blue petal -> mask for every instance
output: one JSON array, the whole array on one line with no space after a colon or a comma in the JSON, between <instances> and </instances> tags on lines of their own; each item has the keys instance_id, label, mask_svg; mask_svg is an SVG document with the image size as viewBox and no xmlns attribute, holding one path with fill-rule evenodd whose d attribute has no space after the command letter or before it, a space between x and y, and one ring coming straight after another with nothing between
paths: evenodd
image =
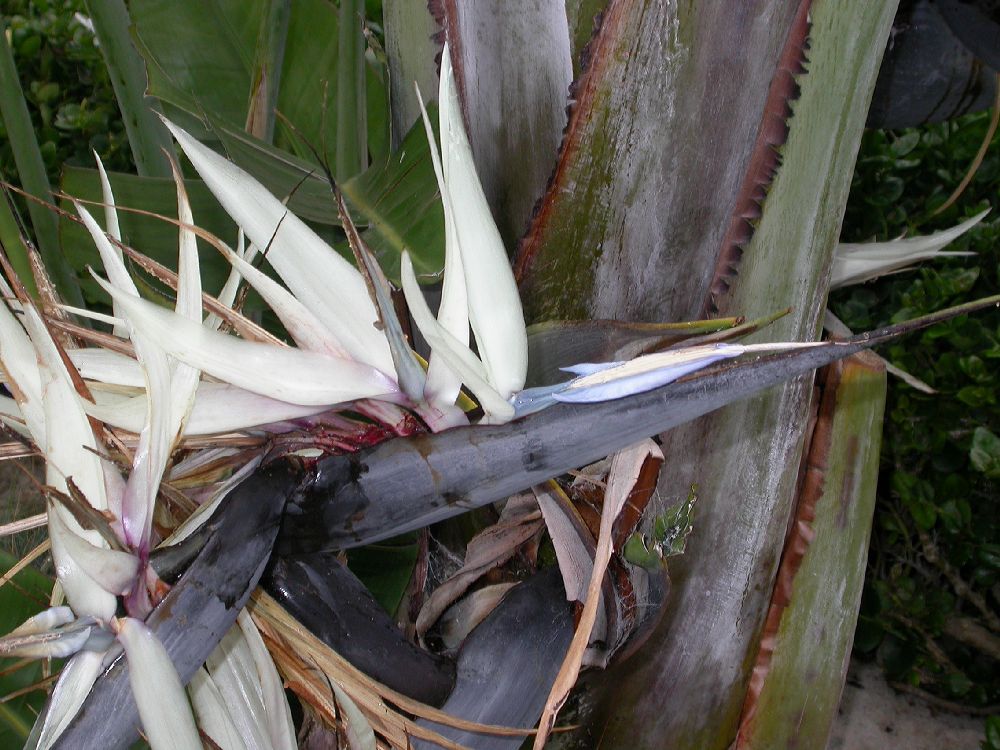
<instances>
[{"instance_id":1,"label":"blue petal","mask_svg":"<svg viewBox=\"0 0 1000 750\"><path fill-rule=\"evenodd\" d=\"M616 367L625 364L622 360L602 363L584 363L558 368L564 372L568 372L578 376L584 376Z\"/></svg>"},{"instance_id":2,"label":"blue petal","mask_svg":"<svg viewBox=\"0 0 1000 750\"><path fill-rule=\"evenodd\" d=\"M574 381L565 384L565 389L552 393L552 397L555 401L571 403L592 403L612 400L651 390L667 384L685 375L692 373L718 361L736 356L742 352L734 350L719 350L697 360L669 366L643 373L628 375L590 386L573 388Z\"/></svg>"}]
</instances>

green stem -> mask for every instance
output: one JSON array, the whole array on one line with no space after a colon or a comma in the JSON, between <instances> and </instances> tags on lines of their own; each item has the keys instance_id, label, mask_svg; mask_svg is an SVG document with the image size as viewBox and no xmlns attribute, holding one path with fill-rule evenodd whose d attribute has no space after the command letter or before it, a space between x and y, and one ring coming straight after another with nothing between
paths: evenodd
<instances>
[{"instance_id":1,"label":"green stem","mask_svg":"<svg viewBox=\"0 0 1000 750\"><path fill-rule=\"evenodd\" d=\"M12 149L21 185L26 192L47 204L53 200L45 167L18 77L12 50L8 41L6 24L1 29L4 38L0 43L0 110ZM71 304L82 305L83 301L79 286L70 266L61 253L58 241L58 219L44 204L29 200L28 207L38 247L46 267L63 298ZM3 242L10 252L17 254L15 247L20 247L20 239L8 243L6 233ZM3 218L14 220L12 215Z\"/></svg>"},{"instance_id":2,"label":"green stem","mask_svg":"<svg viewBox=\"0 0 1000 750\"><path fill-rule=\"evenodd\" d=\"M130 20L124 0L86 0L86 8L94 23L97 36L121 112L138 173L143 176L170 177L171 173L164 151L172 152L172 143L165 128L157 117L155 100L146 96L146 68L133 44L129 32Z\"/></svg>"},{"instance_id":3,"label":"green stem","mask_svg":"<svg viewBox=\"0 0 1000 750\"><path fill-rule=\"evenodd\" d=\"M364 19L364 2L360 0L341 0L339 21L336 105L337 128L334 173L338 182L342 182L364 171L367 161L367 140L365 71L363 23Z\"/></svg>"},{"instance_id":4,"label":"green stem","mask_svg":"<svg viewBox=\"0 0 1000 750\"><path fill-rule=\"evenodd\" d=\"M246 131L268 143L273 143L275 116L280 88L280 82L291 11L291 0L270 0L267 13L263 14L252 74L252 93Z\"/></svg>"},{"instance_id":5,"label":"green stem","mask_svg":"<svg viewBox=\"0 0 1000 750\"><path fill-rule=\"evenodd\" d=\"M38 294L27 252L22 242L20 227L10 202L10 194L4 194L0 199L0 243L13 269L25 288L32 297L38 299Z\"/></svg>"}]
</instances>

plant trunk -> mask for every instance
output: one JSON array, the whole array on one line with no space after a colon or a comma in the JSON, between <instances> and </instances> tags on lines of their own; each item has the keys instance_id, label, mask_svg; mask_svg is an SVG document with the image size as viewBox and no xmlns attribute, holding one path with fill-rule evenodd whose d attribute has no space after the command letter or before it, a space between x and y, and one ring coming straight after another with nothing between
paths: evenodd
<instances>
[{"instance_id":1,"label":"plant trunk","mask_svg":"<svg viewBox=\"0 0 1000 750\"><path fill-rule=\"evenodd\" d=\"M584 720L583 741L607 747L720 749L729 747L735 738L774 585L775 575L794 499L813 379L807 377L728 408L664 435L665 468L660 479L660 495L669 502L695 483L702 498L686 553L672 571L674 587L663 621L641 651L598 681L586 699L592 709ZM739 272L718 305L722 314L758 315L788 304L794 311L764 334L771 340L812 339L817 335L827 293L830 262L839 231L869 100L896 3L819 0L813 4L807 73L799 78L801 97L791 105L794 112L780 167L751 241L744 247ZM840 559L836 579L857 577L864 568L864 556ZM841 652L829 655L832 663L842 663L849 653L850 640L836 642ZM839 693L843 674L830 674L825 690ZM817 736L807 746L823 747L826 738Z\"/></svg>"},{"instance_id":2,"label":"plant trunk","mask_svg":"<svg viewBox=\"0 0 1000 750\"><path fill-rule=\"evenodd\" d=\"M819 377L818 415L800 473L801 481L793 521L788 534L741 721L736 750L775 750L779 748L825 747L840 701L860 606L877 485L883 414L886 394L886 375L883 361L868 351L824 368Z\"/></svg>"}]
</instances>

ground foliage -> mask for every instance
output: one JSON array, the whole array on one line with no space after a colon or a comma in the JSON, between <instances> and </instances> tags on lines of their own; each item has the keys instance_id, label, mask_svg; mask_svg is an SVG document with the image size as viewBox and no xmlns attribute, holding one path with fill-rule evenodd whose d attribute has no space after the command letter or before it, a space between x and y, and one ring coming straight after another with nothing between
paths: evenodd
<instances>
[{"instance_id":1,"label":"ground foliage","mask_svg":"<svg viewBox=\"0 0 1000 750\"><path fill-rule=\"evenodd\" d=\"M109 171L134 171L131 154L109 77L94 36L76 14L85 12L83 0L1 0L0 15L4 18L25 97L45 164L52 184L58 184L58 177L64 165L93 166L92 152L97 150ZM8 179L17 174L9 141L0 120L0 172Z\"/></svg>"},{"instance_id":2,"label":"ground foliage","mask_svg":"<svg viewBox=\"0 0 1000 750\"><path fill-rule=\"evenodd\" d=\"M915 687L954 702L982 707L1000 704L1000 668L982 645L996 644L1000 601L1000 514L997 509L1000 471L1000 311L969 318L959 318L925 331L920 337L889 346L881 354L939 390L936 395L925 395L896 380L891 382L887 407L879 491L866 592L855 644L856 654L877 658L891 681ZM843 229L844 240L888 239L946 228L991 205L994 213L948 249L976 251L976 256L948 260L837 293L830 305L851 327L867 328L1000 291L1000 137L996 137L970 186L953 207L933 216L965 174L987 130L988 112L949 123L898 132L870 131L864 136Z\"/></svg>"}]
</instances>

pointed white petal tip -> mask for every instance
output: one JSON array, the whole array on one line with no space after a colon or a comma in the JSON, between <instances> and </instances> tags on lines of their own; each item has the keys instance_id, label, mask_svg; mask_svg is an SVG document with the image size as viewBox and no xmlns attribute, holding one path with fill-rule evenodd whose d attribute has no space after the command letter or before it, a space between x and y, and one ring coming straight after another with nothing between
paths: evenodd
<instances>
[{"instance_id":1,"label":"pointed white petal tip","mask_svg":"<svg viewBox=\"0 0 1000 750\"><path fill-rule=\"evenodd\" d=\"M871 280L880 276L900 271L919 262L939 257L975 255L970 252L949 252L942 249L975 226L989 213L988 209L955 226L929 235L912 237L883 242L857 243L841 243L836 247L831 278L831 288L835 289Z\"/></svg>"},{"instance_id":2,"label":"pointed white petal tip","mask_svg":"<svg viewBox=\"0 0 1000 750\"><path fill-rule=\"evenodd\" d=\"M295 297L336 336L353 358L392 373L392 361L386 338L375 326L377 319L376 311L361 274L254 178L236 165L195 139L176 125L163 120L206 185L223 207L258 248L267 248L267 259Z\"/></svg>"},{"instance_id":3,"label":"pointed white petal tip","mask_svg":"<svg viewBox=\"0 0 1000 750\"><path fill-rule=\"evenodd\" d=\"M518 418L544 409L556 402L575 403L596 403L613 400L649 391L668 384L717 362L749 353L777 352L819 346L824 342L779 342L747 345L724 343L693 346L669 350L639 357L628 362L584 363L563 368L567 372L576 373L577 377L564 383L522 390L510 399Z\"/></svg>"},{"instance_id":4,"label":"pointed white petal tip","mask_svg":"<svg viewBox=\"0 0 1000 750\"><path fill-rule=\"evenodd\" d=\"M215 331L140 298L126 296L95 274L95 279L121 304L133 326L172 356L189 365L235 386L287 403L308 406L332 405L362 398L386 398L390 400L398 396L398 385L381 371L360 362L308 351L247 341Z\"/></svg>"},{"instance_id":5,"label":"pointed white petal tip","mask_svg":"<svg viewBox=\"0 0 1000 750\"><path fill-rule=\"evenodd\" d=\"M144 730L152 750L202 750L203 746L183 686L166 650L151 630L142 622L133 618L122 618L118 623L117 637L124 648L129 665L129 677Z\"/></svg>"},{"instance_id":6,"label":"pointed white petal tip","mask_svg":"<svg viewBox=\"0 0 1000 750\"><path fill-rule=\"evenodd\" d=\"M93 618L84 618L77 620L69 607L53 607L31 618L5 637L0 638L0 656L7 658L65 658L73 655L85 647L97 623Z\"/></svg>"}]
</instances>

